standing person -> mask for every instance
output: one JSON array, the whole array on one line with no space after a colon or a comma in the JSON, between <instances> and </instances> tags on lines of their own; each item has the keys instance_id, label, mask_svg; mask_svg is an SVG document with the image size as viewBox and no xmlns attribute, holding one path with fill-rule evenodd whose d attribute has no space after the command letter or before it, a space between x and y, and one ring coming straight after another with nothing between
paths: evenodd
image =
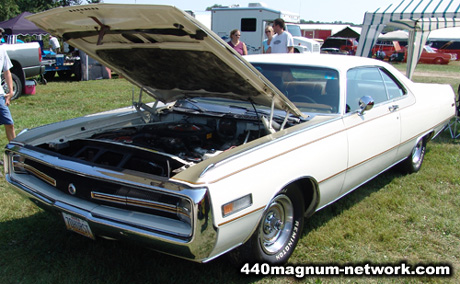
<instances>
[{"instance_id":1,"label":"standing person","mask_svg":"<svg viewBox=\"0 0 460 284\"><path fill-rule=\"evenodd\" d=\"M230 32L230 36L231 40L228 43L231 47L235 49L240 55L246 55L248 54L246 44L240 40L241 33L240 32L238 29L235 29Z\"/></svg>"},{"instance_id":2,"label":"standing person","mask_svg":"<svg viewBox=\"0 0 460 284\"><path fill-rule=\"evenodd\" d=\"M274 20L273 29L276 34L273 38L267 51L267 53L294 53L294 41L292 36L289 32L285 31L285 23L283 19L279 18Z\"/></svg>"},{"instance_id":3,"label":"standing person","mask_svg":"<svg viewBox=\"0 0 460 284\"><path fill-rule=\"evenodd\" d=\"M13 66L4 47L0 44L0 66L2 70L5 81L8 88L8 92L6 95L3 87L0 87L0 124L3 124L5 127L5 131L8 141L10 141L16 137L15 133L14 124L10 111L8 107L10 105L11 99L13 95L13 82L11 72L10 70ZM0 28L0 37L3 32L3 28Z\"/></svg>"},{"instance_id":4,"label":"standing person","mask_svg":"<svg viewBox=\"0 0 460 284\"><path fill-rule=\"evenodd\" d=\"M268 38L263 41L263 47L262 52L266 54L268 49L274 34L274 31L272 26L267 26L265 29L265 34L267 37Z\"/></svg>"},{"instance_id":5,"label":"standing person","mask_svg":"<svg viewBox=\"0 0 460 284\"><path fill-rule=\"evenodd\" d=\"M49 44L52 51L56 53L59 53L60 51L60 45L59 41L56 37L52 36L50 36L49 40Z\"/></svg>"}]
</instances>

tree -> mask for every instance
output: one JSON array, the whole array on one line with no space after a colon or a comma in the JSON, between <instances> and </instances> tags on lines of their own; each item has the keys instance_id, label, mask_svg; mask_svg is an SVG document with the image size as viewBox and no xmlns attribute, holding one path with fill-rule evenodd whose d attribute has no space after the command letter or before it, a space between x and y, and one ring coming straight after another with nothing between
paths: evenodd
<instances>
[{"instance_id":1,"label":"tree","mask_svg":"<svg viewBox=\"0 0 460 284\"><path fill-rule=\"evenodd\" d=\"M208 7L207 6L206 11L211 11L213 7L214 8L218 8L227 7L222 5L216 4L212 5L214 6Z\"/></svg>"},{"instance_id":2,"label":"tree","mask_svg":"<svg viewBox=\"0 0 460 284\"><path fill-rule=\"evenodd\" d=\"M3 9L0 9L0 21L4 21L14 17L21 13L18 5L17 4L16 0L0 0L1 5L0 6Z\"/></svg>"},{"instance_id":3,"label":"tree","mask_svg":"<svg viewBox=\"0 0 460 284\"><path fill-rule=\"evenodd\" d=\"M102 0L0 0L0 7L3 7L0 10L0 21L4 21L12 18L24 12L28 12L35 13L61 6L71 6L85 4L91 4L100 3Z\"/></svg>"},{"instance_id":4,"label":"tree","mask_svg":"<svg viewBox=\"0 0 460 284\"><path fill-rule=\"evenodd\" d=\"M39 12L56 7L57 5L54 0L17 0L17 2L19 9L20 10L18 14L22 13L23 12L28 12L35 13Z\"/></svg>"}]
</instances>

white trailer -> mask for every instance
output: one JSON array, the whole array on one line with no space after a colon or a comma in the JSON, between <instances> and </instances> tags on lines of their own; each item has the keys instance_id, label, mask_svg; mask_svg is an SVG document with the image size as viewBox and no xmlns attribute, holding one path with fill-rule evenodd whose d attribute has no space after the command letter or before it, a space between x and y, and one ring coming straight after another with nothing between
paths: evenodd
<instances>
[{"instance_id":1,"label":"white trailer","mask_svg":"<svg viewBox=\"0 0 460 284\"><path fill-rule=\"evenodd\" d=\"M211 29L225 41L230 41L230 31L234 29L239 29L241 33L241 41L245 42L249 54L253 54L262 53L262 42L265 38L265 27L273 22L277 18L282 18L286 23L287 29L294 36L295 52L302 53L307 52L316 53L320 53L320 45L317 41L310 39L301 36L300 27L296 24L300 22L300 15L293 13L280 11L268 8L258 3L250 3L248 7L235 7L213 8L211 12Z\"/></svg>"}]
</instances>

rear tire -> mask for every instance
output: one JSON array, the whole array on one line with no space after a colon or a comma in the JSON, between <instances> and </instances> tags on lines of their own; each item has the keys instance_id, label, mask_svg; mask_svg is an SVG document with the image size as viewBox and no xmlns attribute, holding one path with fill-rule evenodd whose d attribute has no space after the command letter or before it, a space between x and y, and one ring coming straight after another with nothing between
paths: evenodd
<instances>
[{"instance_id":1,"label":"rear tire","mask_svg":"<svg viewBox=\"0 0 460 284\"><path fill-rule=\"evenodd\" d=\"M15 100L16 99L22 94L23 90L23 85L21 80L17 75L12 72L11 72L13 84L13 88L14 92L12 97L11 100ZM2 74L2 86L0 87L4 88L5 93L8 93L9 90L6 83L4 79L4 77Z\"/></svg>"},{"instance_id":2,"label":"rear tire","mask_svg":"<svg viewBox=\"0 0 460 284\"><path fill-rule=\"evenodd\" d=\"M417 172L421 169L425 154L426 150L426 142L425 138L421 138L417 143L412 150L410 155L403 161L401 162L400 167L401 165L401 170L406 173L413 173Z\"/></svg>"},{"instance_id":3,"label":"rear tire","mask_svg":"<svg viewBox=\"0 0 460 284\"><path fill-rule=\"evenodd\" d=\"M436 59L435 58L433 62L435 63L433 64L443 64L443 62L442 58L437 58Z\"/></svg>"}]
</instances>

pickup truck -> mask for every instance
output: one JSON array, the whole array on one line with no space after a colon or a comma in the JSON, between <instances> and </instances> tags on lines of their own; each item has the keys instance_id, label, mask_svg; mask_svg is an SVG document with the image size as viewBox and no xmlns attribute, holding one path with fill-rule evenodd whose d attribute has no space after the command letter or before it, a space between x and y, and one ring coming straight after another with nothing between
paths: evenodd
<instances>
[{"instance_id":1,"label":"pickup truck","mask_svg":"<svg viewBox=\"0 0 460 284\"><path fill-rule=\"evenodd\" d=\"M45 67L42 63L41 49L38 42L31 42L29 43L3 44L3 46L7 51L13 66L11 70L13 81L14 94L12 99L18 98L23 92L25 84L25 80L36 76L44 74Z\"/></svg>"}]
</instances>

